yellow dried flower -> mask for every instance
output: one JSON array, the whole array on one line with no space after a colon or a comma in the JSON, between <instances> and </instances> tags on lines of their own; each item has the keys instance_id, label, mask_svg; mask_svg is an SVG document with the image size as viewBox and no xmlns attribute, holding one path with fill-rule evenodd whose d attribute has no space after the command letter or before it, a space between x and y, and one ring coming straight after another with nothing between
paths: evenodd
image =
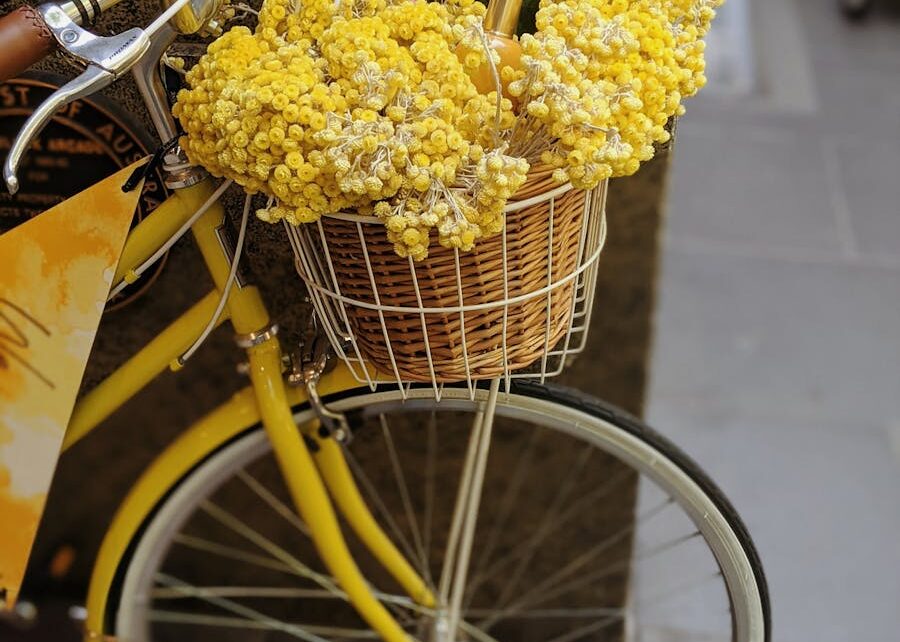
<instances>
[{"instance_id":1,"label":"yellow dried flower","mask_svg":"<svg viewBox=\"0 0 900 642\"><path fill-rule=\"evenodd\" d=\"M187 88L181 91L173 111L186 132L181 142L191 161L206 167L213 175L231 177L249 192L263 192L275 200L256 214L264 221L300 224L346 208L369 209L384 222L397 253L418 260L427 256L432 229L443 246L466 250L503 228L503 207L525 180L530 164L541 162L554 168L553 179L589 189L608 177L632 173L653 154L654 143L667 140L666 121L683 112L682 101L704 85L703 39L720 0L540 0L536 33L521 37L523 67L498 70L517 104L494 93L479 94L467 72L486 63L481 22L485 9L477 0L263 0L255 30L235 26L211 43L206 54L185 74Z\"/></svg>"}]
</instances>

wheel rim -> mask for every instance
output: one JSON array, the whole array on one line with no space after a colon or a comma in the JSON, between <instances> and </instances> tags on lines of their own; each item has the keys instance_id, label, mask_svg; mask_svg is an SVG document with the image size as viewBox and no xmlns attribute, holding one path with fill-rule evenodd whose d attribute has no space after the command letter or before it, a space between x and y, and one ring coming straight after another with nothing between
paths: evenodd
<instances>
[{"instance_id":1,"label":"wheel rim","mask_svg":"<svg viewBox=\"0 0 900 642\"><path fill-rule=\"evenodd\" d=\"M537 424L590 444L624 462L668 491L674 501L694 523L714 557L723 578L731 610L732 639L739 642L765 640L765 616L753 567L737 535L715 503L687 473L649 444L609 422L571 407L529 396L502 394L497 410L498 417ZM116 632L123 640L150 640L148 618L157 614L148 595L160 596L158 567L167 553L168 546L198 505L198 496L207 493L212 497L214 489L231 477L235 468L243 468L266 454L269 446L263 431L257 430L226 447L177 488L149 526L136 549L123 583L120 604L116 619ZM434 401L427 389L413 389L404 403L396 391L369 393L331 402L333 408L347 412L363 407L370 416L401 410L403 414L432 409ZM466 390L447 388L436 412L472 411L474 405ZM260 629L279 630L294 638L309 639L297 631L257 621ZM407 541L403 547L413 559L423 543ZM557 636L561 641L591 639L591 630L572 637ZM179 592L178 579L169 578L168 591ZM296 414L299 423L309 419L309 410ZM464 639L477 639L468 620L469 629ZM422 640L421 626L412 632ZM385 526L390 536L399 529ZM626 612L620 608L618 615L621 620ZM599 610L589 617L603 617ZM349 636L334 639L357 639Z\"/></svg>"}]
</instances>

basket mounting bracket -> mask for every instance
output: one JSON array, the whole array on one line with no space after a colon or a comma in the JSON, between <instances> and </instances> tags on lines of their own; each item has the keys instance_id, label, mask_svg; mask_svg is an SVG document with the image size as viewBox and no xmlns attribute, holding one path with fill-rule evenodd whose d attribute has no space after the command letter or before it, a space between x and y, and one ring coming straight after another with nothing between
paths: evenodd
<instances>
[{"instance_id":1,"label":"basket mounting bracket","mask_svg":"<svg viewBox=\"0 0 900 642\"><path fill-rule=\"evenodd\" d=\"M317 385L322 375L330 371L336 363L335 356L326 338L316 331L315 325L311 325L300 341L299 350L291 356L291 369L287 379L288 384L294 386L302 386L306 389L308 400L320 423L319 431L322 437L332 437L341 443L349 443L353 437L348 420L344 414L329 409L324 403L319 395Z\"/></svg>"}]
</instances>

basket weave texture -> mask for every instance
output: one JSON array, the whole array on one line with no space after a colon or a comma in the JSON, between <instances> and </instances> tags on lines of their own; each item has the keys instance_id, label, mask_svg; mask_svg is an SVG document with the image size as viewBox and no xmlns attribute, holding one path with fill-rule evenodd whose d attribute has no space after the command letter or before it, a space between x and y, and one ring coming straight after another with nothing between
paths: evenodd
<instances>
[{"instance_id":1,"label":"basket weave texture","mask_svg":"<svg viewBox=\"0 0 900 642\"><path fill-rule=\"evenodd\" d=\"M339 267L335 276L341 296L375 305L422 309L489 304L474 311L402 312L346 304L346 316L362 356L384 373L397 374L402 381L449 382L497 377L532 365L566 333L572 317L574 278L543 293L508 304L509 299L533 293L561 280L577 270L579 243L585 211L585 191L572 189L562 194L507 213L504 233L479 241L471 252L459 252L433 244L426 260L415 262L397 256L381 222L365 223L330 217L321 219L330 258ZM533 170L512 201L523 201L557 188L547 168ZM506 238L506 262L504 258L504 234Z\"/></svg>"}]
</instances>

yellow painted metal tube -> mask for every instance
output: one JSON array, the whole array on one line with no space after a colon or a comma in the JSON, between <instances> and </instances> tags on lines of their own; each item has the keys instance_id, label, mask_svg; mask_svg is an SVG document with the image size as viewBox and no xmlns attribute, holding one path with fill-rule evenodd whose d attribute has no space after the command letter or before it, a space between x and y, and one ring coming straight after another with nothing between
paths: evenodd
<instances>
[{"instance_id":1,"label":"yellow painted metal tube","mask_svg":"<svg viewBox=\"0 0 900 642\"><path fill-rule=\"evenodd\" d=\"M169 239L208 199L214 193L216 186L211 179L207 179L193 186L178 190L141 222L129 235L113 281L113 287L119 283L125 275L139 266ZM195 223L191 229L209 272L220 292L223 288L230 270L230 257L226 256L215 231L223 224L225 213L221 202L215 202ZM236 332L243 334L263 329L269 324L269 317L258 290L254 285L242 288L234 287L229 297L228 306Z\"/></svg>"},{"instance_id":2,"label":"yellow painted metal tube","mask_svg":"<svg viewBox=\"0 0 900 642\"><path fill-rule=\"evenodd\" d=\"M175 440L160 457L155 460L129 492L106 533L93 568L87 600L86 640L93 642L104 639L107 603L111 587L128 549L142 525L154 509L170 490L192 469L210 454L259 420L257 406L252 390L245 388L219 407L205 416Z\"/></svg>"},{"instance_id":3,"label":"yellow painted metal tube","mask_svg":"<svg viewBox=\"0 0 900 642\"><path fill-rule=\"evenodd\" d=\"M63 452L82 438L159 374L196 339L214 313L218 300L218 294L212 291L166 328L143 348L80 400L74 410L63 443ZM224 312L217 323L223 322L226 317Z\"/></svg>"},{"instance_id":4,"label":"yellow painted metal tube","mask_svg":"<svg viewBox=\"0 0 900 642\"><path fill-rule=\"evenodd\" d=\"M411 598L421 605L430 608L436 604L435 596L421 577L385 534L372 515L360 493L339 444L332 439L316 439L320 449L314 457L326 486L341 512L365 545L400 584Z\"/></svg>"},{"instance_id":5,"label":"yellow painted metal tube","mask_svg":"<svg viewBox=\"0 0 900 642\"><path fill-rule=\"evenodd\" d=\"M387 642L409 642L410 639L386 608L375 598L354 561L346 544L329 497L312 457L293 419L281 375L280 349L276 341L269 340L248 350L250 361L250 374L265 429L294 503L310 530L312 538L322 559L363 619Z\"/></svg>"},{"instance_id":6,"label":"yellow painted metal tube","mask_svg":"<svg viewBox=\"0 0 900 642\"><path fill-rule=\"evenodd\" d=\"M224 222L225 212L221 203L217 202L210 207L205 214L198 219L192 227L192 232L208 269L219 291L223 290L231 268L230 257L225 254L216 231ZM244 334L264 330L268 327L270 320L268 312L257 287L250 285L243 287L235 284L230 293L226 308L229 312L232 325L237 333ZM207 181L182 191L200 190L200 195L213 192L211 185Z\"/></svg>"},{"instance_id":7,"label":"yellow painted metal tube","mask_svg":"<svg viewBox=\"0 0 900 642\"><path fill-rule=\"evenodd\" d=\"M237 393L229 400L206 415L183 433L144 471L118 510L106 534L94 565L87 601L88 616L86 623L87 639L93 642L103 638L105 621L110 614L106 613L108 597L116 574L122 567L127 551L150 514L172 488L198 464L242 432L260 421L258 405L254 391L249 386ZM340 364L332 372L321 379L319 390L324 395L356 388L359 384L347 368ZM291 407L307 401L303 388L289 388L286 392Z\"/></svg>"},{"instance_id":8,"label":"yellow painted metal tube","mask_svg":"<svg viewBox=\"0 0 900 642\"><path fill-rule=\"evenodd\" d=\"M139 266L163 245L197 210L213 191L209 185L209 181L205 181L197 186L176 191L143 220L130 232L114 277L112 285L114 287L124 278L125 274Z\"/></svg>"}]
</instances>

